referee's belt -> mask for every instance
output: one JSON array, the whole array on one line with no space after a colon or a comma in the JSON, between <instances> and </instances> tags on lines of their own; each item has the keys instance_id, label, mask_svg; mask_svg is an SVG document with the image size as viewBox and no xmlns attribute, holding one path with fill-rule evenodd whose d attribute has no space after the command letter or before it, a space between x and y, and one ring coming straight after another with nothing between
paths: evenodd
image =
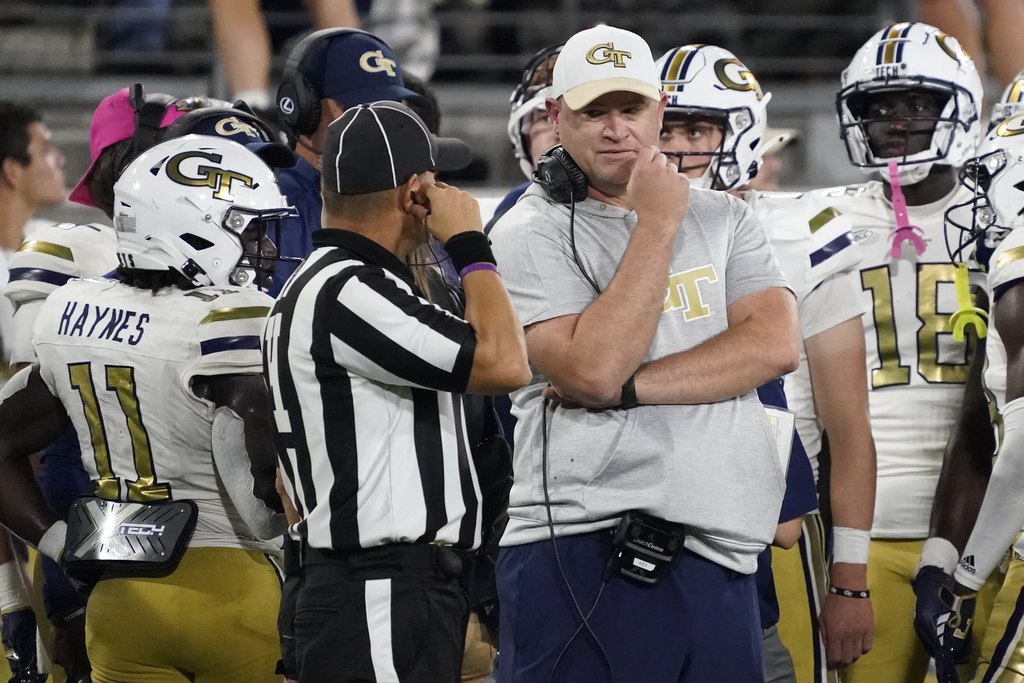
<instances>
[{"instance_id":1,"label":"referee's belt","mask_svg":"<svg viewBox=\"0 0 1024 683\"><path fill-rule=\"evenodd\" d=\"M313 565L340 566L354 572L365 570L406 570L436 572L446 578L455 578L462 573L464 559L468 557L468 552L453 547L429 544L393 544L370 548L347 551L317 548L304 544L302 561L304 566Z\"/></svg>"}]
</instances>

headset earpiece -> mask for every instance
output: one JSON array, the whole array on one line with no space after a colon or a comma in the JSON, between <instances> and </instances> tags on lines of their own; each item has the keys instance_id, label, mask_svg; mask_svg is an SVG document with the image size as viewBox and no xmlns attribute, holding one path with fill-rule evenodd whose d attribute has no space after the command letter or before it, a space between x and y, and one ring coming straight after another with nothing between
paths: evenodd
<instances>
[{"instance_id":1,"label":"headset earpiece","mask_svg":"<svg viewBox=\"0 0 1024 683\"><path fill-rule=\"evenodd\" d=\"M348 33L367 33L358 29L350 28L331 28L314 32L300 41L291 52L283 70L277 94L277 108L280 121L295 135L310 135L316 131L320 123L322 94L314 83L307 79L306 72L316 61L321 59L332 39L336 36Z\"/></svg>"},{"instance_id":2,"label":"headset earpiece","mask_svg":"<svg viewBox=\"0 0 1024 683\"><path fill-rule=\"evenodd\" d=\"M588 180L584 173L562 146L557 145L540 156L532 179L542 186L550 198L558 203L567 205L582 201L587 197Z\"/></svg>"},{"instance_id":3,"label":"headset earpiece","mask_svg":"<svg viewBox=\"0 0 1024 683\"><path fill-rule=\"evenodd\" d=\"M118 158L115 167L115 179L119 177L124 168L143 152L156 144L160 125L168 108L178 101L177 98L161 93L155 93L145 97L142 84L136 83L130 89L129 101L135 110L135 129L130 144Z\"/></svg>"}]
</instances>

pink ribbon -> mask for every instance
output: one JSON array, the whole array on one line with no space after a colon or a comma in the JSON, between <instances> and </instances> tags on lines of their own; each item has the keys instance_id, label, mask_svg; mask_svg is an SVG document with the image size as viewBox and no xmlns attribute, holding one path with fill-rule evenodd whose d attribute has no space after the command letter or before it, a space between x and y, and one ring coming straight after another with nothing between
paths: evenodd
<instances>
[{"instance_id":1,"label":"pink ribbon","mask_svg":"<svg viewBox=\"0 0 1024 683\"><path fill-rule=\"evenodd\" d=\"M891 251L892 258L897 259L901 257L903 242L908 241L912 242L918 255L924 254L926 248L923 230L909 223L906 201L900 183L898 175L898 165L896 161L889 161L888 167L893 206L895 211L897 227L889 233L889 238L892 242Z\"/></svg>"}]
</instances>

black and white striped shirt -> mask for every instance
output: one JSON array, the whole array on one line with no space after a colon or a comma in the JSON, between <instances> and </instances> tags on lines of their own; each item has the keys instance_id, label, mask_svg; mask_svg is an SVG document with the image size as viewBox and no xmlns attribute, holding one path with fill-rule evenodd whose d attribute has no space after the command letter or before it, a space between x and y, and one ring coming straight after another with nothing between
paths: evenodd
<instances>
[{"instance_id":1,"label":"black and white striped shirt","mask_svg":"<svg viewBox=\"0 0 1024 683\"><path fill-rule=\"evenodd\" d=\"M354 232L328 228L313 234L314 249L288 282L269 316L263 342L265 371L271 391L279 457L287 490L303 520L299 530L312 547L345 551L391 543L440 543L471 549L479 546L481 534L480 490L470 452L462 400L468 384L475 348L475 335L469 324L422 299L407 267L385 248Z\"/></svg>"}]
</instances>

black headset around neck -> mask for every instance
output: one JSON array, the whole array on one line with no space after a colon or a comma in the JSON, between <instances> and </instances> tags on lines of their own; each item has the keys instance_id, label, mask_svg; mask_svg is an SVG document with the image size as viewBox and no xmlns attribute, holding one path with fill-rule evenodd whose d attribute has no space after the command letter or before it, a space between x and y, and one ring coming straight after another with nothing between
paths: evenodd
<instances>
[{"instance_id":1,"label":"black headset around neck","mask_svg":"<svg viewBox=\"0 0 1024 683\"><path fill-rule=\"evenodd\" d=\"M575 161L561 145L557 145L542 154L538 159L536 169L533 175L533 180L541 186L552 200L560 204L569 205L582 201L587 197L588 180L585 174Z\"/></svg>"}]
</instances>

